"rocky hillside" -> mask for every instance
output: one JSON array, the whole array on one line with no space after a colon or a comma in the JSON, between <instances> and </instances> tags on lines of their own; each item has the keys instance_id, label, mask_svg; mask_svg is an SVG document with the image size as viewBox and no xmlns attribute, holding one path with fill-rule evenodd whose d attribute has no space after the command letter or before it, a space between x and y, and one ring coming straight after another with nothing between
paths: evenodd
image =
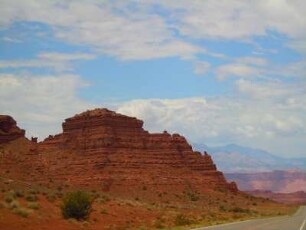
<instances>
[{"instance_id":1,"label":"rocky hillside","mask_svg":"<svg viewBox=\"0 0 306 230\"><path fill-rule=\"evenodd\" d=\"M130 229L169 229L180 228L184 225L190 225L190 228L260 217L267 217L287 214L294 211L294 207L276 203L266 199L254 197L238 190L236 184L227 182L222 172L218 171L216 166L208 153L194 151L184 137L178 134L160 133L150 133L143 129L143 122L135 118L126 116L104 109L96 109L78 114L65 120L62 125L63 132L54 136L50 136L40 143L33 137L31 141L24 137L24 131L18 128L15 121L11 118L1 122L0 145L0 229L6 230L17 229L44 229L48 230L59 229L67 230L76 229L92 229L107 230ZM60 210L62 199L69 191L84 190L93 198L93 209L88 221L77 223L63 219Z\"/></svg>"},{"instance_id":2,"label":"rocky hillside","mask_svg":"<svg viewBox=\"0 0 306 230\"><path fill-rule=\"evenodd\" d=\"M223 190L237 191L235 183L228 183L221 172L217 170L210 156L206 153L195 152L185 138L179 134L159 133L150 134L142 128L143 124L141 120L115 113L106 109L96 109L78 114L73 117L66 119L62 125L63 133L54 136L50 136L41 143L29 142L21 134L19 139L13 135L2 142L2 150L1 173L10 172L12 177L29 182L36 182L50 186L61 183L65 186L88 187L94 187L122 195L135 192L142 189L152 187L156 190L190 190L194 191ZM6 128L6 123L2 126Z\"/></svg>"},{"instance_id":3,"label":"rocky hillside","mask_svg":"<svg viewBox=\"0 0 306 230\"><path fill-rule=\"evenodd\" d=\"M25 133L25 131L21 129L17 126L16 121L11 117L7 115L0 115L0 144L3 144L13 140L15 140L21 137L24 137Z\"/></svg>"}]
</instances>

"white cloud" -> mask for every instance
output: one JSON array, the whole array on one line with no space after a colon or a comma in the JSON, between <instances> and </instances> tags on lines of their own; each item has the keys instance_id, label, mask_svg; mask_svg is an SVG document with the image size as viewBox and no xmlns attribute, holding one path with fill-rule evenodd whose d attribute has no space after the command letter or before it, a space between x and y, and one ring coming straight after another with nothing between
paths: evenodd
<instances>
[{"instance_id":1,"label":"white cloud","mask_svg":"<svg viewBox=\"0 0 306 230\"><path fill-rule=\"evenodd\" d=\"M78 112L88 109L92 105L80 99L77 95L77 90L87 85L79 76L75 75L40 76L16 74L0 74L0 114L7 114L13 116L17 121L21 127L26 129L28 136L34 135L43 138L50 134L55 134L61 131L61 123L65 118L69 117Z\"/></svg>"},{"instance_id":2,"label":"white cloud","mask_svg":"<svg viewBox=\"0 0 306 230\"><path fill-rule=\"evenodd\" d=\"M268 60L264 58L261 58L248 56L246 57L237 58L235 61L238 63L247 64L255 66L266 66L268 64Z\"/></svg>"},{"instance_id":3,"label":"white cloud","mask_svg":"<svg viewBox=\"0 0 306 230\"><path fill-rule=\"evenodd\" d=\"M294 49L300 53L305 55L306 53L306 45L305 40L294 40L290 41L287 45L289 47L293 49Z\"/></svg>"},{"instance_id":4,"label":"white cloud","mask_svg":"<svg viewBox=\"0 0 306 230\"><path fill-rule=\"evenodd\" d=\"M303 84L305 84L306 78L306 60L302 60L300 61L294 62L287 65L281 66L278 67L278 71L275 71L278 75L286 77L293 78L297 79L303 82Z\"/></svg>"},{"instance_id":5,"label":"white cloud","mask_svg":"<svg viewBox=\"0 0 306 230\"><path fill-rule=\"evenodd\" d=\"M205 48L200 48L192 43L189 38L204 39L230 39L247 40L255 36L266 36L268 31L275 31L294 39L299 42L289 46L300 50L301 44L305 43L306 37L306 18L305 14L306 6L304 0L280 1L270 0L246 1L242 0L232 1L223 0L219 1L212 0L202 1L193 0L187 1L178 0L160 1L140 1L134 0L122 2L100 1L70 1L32 0L25 1L19 0L2 0L0 26L5 27L16 21L27 21L44 23L50 26L54 32L55 37L70 42L77 44L89 45L98 52L122 59L146 59L176 56L187 58L193 57L197 53L206 53ZM160 14L155 10L157 5L167 14Z\"/></svg>"},{"instance_id":6,"label":"white cloud","mask_svg":"<svg viewBox=\"0 0 306 230\"><path fill-rule=\"evenodd\" d=\"M271 82L272 81L278 81L283 82L287 79L295 80L293 81L298 82L305 82L306 70L306 64L305 60L301 60L285 64L280 65L272 62L264 58L260 58L247 56L245 57L235 58L231 60L231 62L217 66L214 70L215 75L218 80L224 80L230 77L249 79Z\"/></svg>"},{"instance_id":7,"label":"white cloud","mask_svg":"<svg viewBox=\"0 0 306 230\"><path fill-rule=\"evenodd\" d=\"M222 65L216 68L215 72L217 77L219 80L223 80L227 78L228 77L234 76L237 77L250 77L259 76L261 73L260 69L249 65L238 63L230 63L232 64L228 64Z\"/></svg>"},{"instance_id":8,"label":"white cloud","mask_svg":"<svg viewBox=\"0 0 306 230\"><path fill-rule=\"evenodd\" d=\"M304 150L306 146L302 140L306 138L306 123L304 117L306 110L306 88L299 85L292 85L288 86L282 83L252 83L249 81L241 80L237 82L238 91L235 97L186 98L184 99L158 99L134 100L117 105L117 111L124 114L138 117L145 121L145 128L153 132L161 132L165 129L171 132L178 132L184 135L193 142L205 143L211 145L219 145L231 143L236 143L257 148L267 149L277 154L289 157L296 156L303 156Z\"/></svg>"},{"instance_id":9,"label":"white cloud","mask_svg":"<svg viewBox=\"0 0 306 230\"><path fill-rule=\"evenodd\" d=\"M95 58L95 55L87 53L58 53L54 52L48 53L44 52L46 53L40 53L37 58L33 59L19 60L6 60L0 61L0 69L3 68L49 68L54 69L57 71L61 71L72 70L71 62L77 60L90 60Z\"/></svg>"},{"instance_id":10,"label":"white cloud","mask_svg":"<svg viewBox=\"0 0 306 230\"><path fill-rule=\"evenodd\" d=\"M94 54L84 53L66 53L48 52L43 52L45 53L41 53L37 56L40 58L47 61L56 61L54 60L61 61L65 61L82 60L90 60L95 59L96 56Z\"/></svg>"},{"instance_id":11,"label":"white cloud","mask_svg":"<svg viewBox=\"0 0 306 230\"><path fill-rule=\"evenodd\" d=\"M250 81L242 79L239 79L239 80L235 82L240 92L244 93L244 95L247 95L253 97L253 98L264 99L268 97L278 96L282 96L282 97L291 95L292 94L291 90L297 90L297 86L296 85L292 86L289 84L284 85L283 83L279 82L269 82L261 83L254 81Z\"/></svg>"},{"instance_id":12,"label":"white cloud","mask_svg":"<svg viewBox=\"0 0 306 230\"><path fill-rule=\"evenodd\" d=\"M242 0L232 1L223 0L219 1L212 0L202 1L186 1L168 0L159 3L174 13L178 23L178 29L185 35L197 38L212 38L235 39L244 39L255 35L260 36L265 35L268 30L273 30L294 37L306 38L306 32L304 29L306 26L306 17L304 13L306 9L306 3L302 0L294 0L290 1L280 0L270 0L246 1Z\"/></svg>"},{"instance_id":13,"label":"white cloud","mask_svg":"<svg viewBox=\"0 0 306 230\"><path fill-rule=\"evenodd\" d=\"M48 24L52 27L55 37L67 41L77 44L89 45L98 52L110 55L122 59L144 59L159 58L173 56L178 56L184 58L191 58L196 52L201 52L200 48L176 38L161 16L148 12L144 12L140 4L131 11L129 3L117 3L94 1L37 1L31 0L26 2L22 1L3 1L4 7L0 9L1 16L0 25L6 26L15 21L36 21Z\"/></svg>"},{"instance_id":14,"label":"white cloud","mask_svg":"<svg viewBox=\"0 0 306 230\"><path fill-rule=\"evenodd\" d=\"M64 41L89 47L95 52L126 60L161 58L175 56L185 59L195 61L194 70L195 74L202 74L212 70L208 62L195 60L198 53L228 60L224 55L212 53L197 45L207 39L234 40L250 42L254 36L266 36L268 31L285 34L289 41L288 46L303 54L306 42L306 5L304 0L266 0L250 1L240 0L230 1L226 0L186 1L179 0L155 1L90 1L13 0L1 0L0 15L0 27L5 28L18 21L39 22L49 26L55 37ZM146 121L147 127L151 130L167 129L184 134L193 140L216 144L227 142L246 144L284 152L288 144L291 152L301 152L306 146L301 146L305 138L305 124L304 120L306 99L305 86L306 66L303 60L284 66L272 66L265 58L243 57L217 67L214 72L219 79L234 77L239 78L235 85L238 90L233 98L192 98L172 100L157 99L129 101L118 106L118 111L142 118ZM86 109L91 106L76 95L76 91L85 84L78 76L59 74L52 76L20 75L8 75L0 74L1 113L5 112L11 114L36 133L42 136L53 132L53 125L81 110ZM73 69L71 64L76 60L91 60L96 56L89 53L42 53L32 60L12 60L0 61L0 68L51 68L59 72ZM286 84L279 81L270 81L276 74L278 79L287 77L285 81L295 80L295 84ZM18 41L13 36L1 39L7 42ZM255 46L259 52L277 52ZM163 14L156 13L157 7ZM256 77L260 82L253 81Z\"/></svg>"}]
</instances>

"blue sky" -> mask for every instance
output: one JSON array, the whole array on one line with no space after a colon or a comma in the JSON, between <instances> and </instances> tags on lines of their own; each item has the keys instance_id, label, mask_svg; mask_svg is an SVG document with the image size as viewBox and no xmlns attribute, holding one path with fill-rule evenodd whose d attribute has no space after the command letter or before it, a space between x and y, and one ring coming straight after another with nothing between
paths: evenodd
<instances>
[{"instance_id":1,"label":"blue sky","mask_svg":"<svg viewBox=\"0 0 306 230\"><path fill-rule=\"evenodd\" d=\"M187 137L191 142L204 143L214 146L232 143L265 149L284 157L305 156L306 121L304 117L306 112L306 15L306 3L302 0L217 1L213 0L197 1L150 1L102 1L88 0L84 1L12 0L0 0L0 99L0 114L11 114L26 131L28 136L39 136L41 140L48 135L60 132L62 120L86 109L98 107L107 107L121 113L137 117L145 121L145 128L153 132L160 132L166 129L171 132L178 132Z\"/></svg>"}]
</instances>

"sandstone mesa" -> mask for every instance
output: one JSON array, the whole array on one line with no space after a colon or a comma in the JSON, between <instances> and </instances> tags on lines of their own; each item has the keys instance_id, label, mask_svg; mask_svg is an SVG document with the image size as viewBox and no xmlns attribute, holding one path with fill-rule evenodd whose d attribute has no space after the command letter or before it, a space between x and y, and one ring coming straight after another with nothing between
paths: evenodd
<instances>
[{"instance_id":1,"label":"sandstone mesa","mask_svg":"<svg viewBox=\"0 0 306 230\"><path fill-rule=\"evenodd\" d=\"M65 120L62 125L63 132L54 136L50 136L37 144L35 138L31 141L25 138L25 131L19 128L12 117L0 115L0 145L1 157L0 168L3 174L6 170L14 169L11 176L28 183L40 183L48 186L51 181L77 187L85 187L95 188L121 195L132 193L144 187L153 187L157 190L164 190L173 191L190 189L196 191L203 192L211 190L223 190L233 192L238 192L235 182L229 183L225 180L222 172L218 171L212 159L206 152L202 154L193 150L184 137L178 134L170 134L166 131L162 133L150 133L143 129L143 121L135 118L122 115L106 109L94 109L76 115Z\"/></svg>"}]
</instances>

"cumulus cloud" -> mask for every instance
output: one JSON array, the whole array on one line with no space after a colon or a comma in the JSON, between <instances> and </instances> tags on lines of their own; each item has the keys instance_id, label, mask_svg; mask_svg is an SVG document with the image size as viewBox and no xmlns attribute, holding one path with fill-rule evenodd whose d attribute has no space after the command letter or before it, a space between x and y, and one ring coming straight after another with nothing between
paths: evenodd
<instances>
[{"instance_id":1,"label":"cumulus cloud","mask_svg":"<svg viewBox=\"0 0 306 230\"><path fill-rule=\"evenodd\" d=\"M252 97L253 98L264 99L268 97L280 96L283 97L288 96L292 94L295 96L296 92L292 93L291 90L293 91L298 89L297 85L291 86L289 85L291 84L286 84L286 85L280 82L265 82L264 84L254 81L250 81L242 79L239 79L239 80L235 82L240 92L244 93L244 95L247 95Z\"/></svg>"},{"instance_id":2,"label":"cumulus cloud","mask_svg":"<svg viewBox=\"0 0 306 230\"><path fill-rule=\"evenodd\" d=\"M7 114L13 116L18 122L21 127L27 129L27 136L37 136L43 138L50 134L58 133L61 129L60 125L63 120L64 119L76 113L91 107L89 103L84 101L77 96L77 90L89 84L83 81L79 76L75 75L38 76L34 75L14 74L0 74L0 102L1 114Z\"/></svg>"},{"instance_id":3,"label":"cumulus cloud","mask_svg":"<svg viewBox=\"0 0 306 230\"><path fill-rule=\"evenodd\" d=\"M73 69L73 62L77 60L91 60L101 53L122 60L138 60L170 57L174 56L193 61L195 74L213 73L221 80L231 77L235 82L235 94L230 97L190 98L170 100L162 99L134 100L116 105L119 112L145 119L147 128L153 131L161 131L165 129L185 135L193 141L220 144L232 142L284 152L286 146L291 146L289 151L301 153L306 146L301 146L305 139L305 124L304 120L306 99L305 86L306 67L304 59L284 66L271 65L266 59L247 56L232 59L224 55L211 52L205 47L205 41L209 39L242 41L255 46L255 51L261 53L273 53L277 51L256 46L255 37L275 34L285 35L288 41L287 46L304 54L306 39L306 5L303 0L280 1L270 0L246 1L210 0L202 1L194 0L140 1L136 0L126 1L99 1L19 0L2 0L0 10L0 28L7 28L16 22L41 23L50 28L54 37L71 44L84 45L94 53L39 53L36 58L25 60L0 60L0 69L17 68L48 68L57 71L53 76L41 76L30 74L0 74L0 103L1 113L11 114L35 135L45 136L50 133L59 131L60 127L54 128L63 119L92 106L77 96L77 91L87 84L77 75L62 73ZM207 62L199 60L202 55L207 55L223 60L216 68ZM16 37L8 36L1 40L5 42L20 42Z\"/></svg>"},{"instance_id":4,"label":"cumulus cloud","mask_svg":"<svg viewBox=\"0 0 306 230\"><path fill-rule=\"evenodd\" d=\"M280 155L289 156L303 156L305 145L301 144L301 140L306 137L306 125L304 117L306 110L306 89L297 85L292 85L289 87L281 83L258 83L254 84L246 80L241 80L237 82L237 93L236 97L214 97L206 98L164 99L133 100L128 102L123 103L117 106L117 111L124 114L135 116L144 120L146 128L154 132L161 132L165 129L171 132L178 132L186 136L191 142L204 143L211 145L217 145L229 143L236 143L253 147L267 149Z\"/></svg>"}]
</instances>

